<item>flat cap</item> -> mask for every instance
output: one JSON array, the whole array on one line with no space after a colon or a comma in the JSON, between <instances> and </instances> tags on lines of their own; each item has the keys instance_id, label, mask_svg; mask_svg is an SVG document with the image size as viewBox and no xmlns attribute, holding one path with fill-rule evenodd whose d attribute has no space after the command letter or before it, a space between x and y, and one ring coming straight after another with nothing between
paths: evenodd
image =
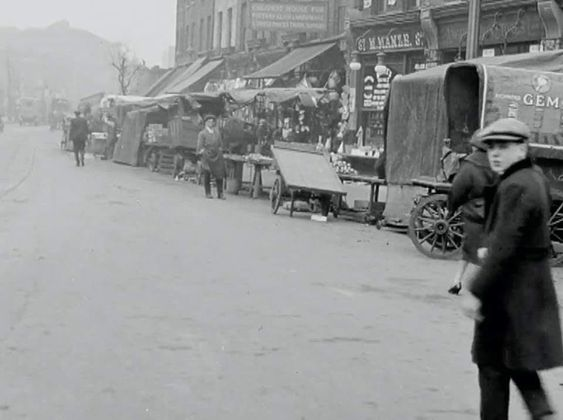
<instances>
[{"instance_id":1,"label":"flat cap","mask_svg":"<svg viewBox=\"0 0 563 420\"><path fill-rule=\"evenodd\" d=\"M485 152L488 148L486 144L482 141L482 134L483 130L479 129L474 132L469 142L471 145Z\"/></svg>"},{"instance_id":2,"label":"flat cap","mask_svg":"<svg viewBox=\"0 0 563 420\"><path fill-rule=\"evenodd\" d=\"M503 118L492 123L481 131L481 141L485 143L495 141L518 142L525 142L530 138L531 134L529 127L523 122L513 118Z\"/></svg>"},{"instance_id":3,"label":"flat cap","mask_svg":"<svg viewBox=\"0 0 563 420\"><path fill-rule=\"evenodd\" d=\"M215 115L211 114L208 114L203 117L203 121L206 122L206 121L211 119L216 120L217 120L217 117Z\"/></svg>"}]
</instances>

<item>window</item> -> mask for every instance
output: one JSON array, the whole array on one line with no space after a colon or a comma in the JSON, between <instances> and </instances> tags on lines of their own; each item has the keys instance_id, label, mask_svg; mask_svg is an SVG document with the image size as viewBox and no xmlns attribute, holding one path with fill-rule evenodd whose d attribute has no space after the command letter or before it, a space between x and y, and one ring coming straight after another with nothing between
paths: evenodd
<instances>
[{"instance_id":1,"label":"window","mask_svg":"<svg viewBox=\"0 0 563 420\"><path fill-rule=\"evenodd\" d=\"M412 10L420 8L420 0L406 0L406 10Z\"/></svg>"},{"instance_id":2,"label":"window","mask_svg":"<svg viewBox=\"0 0 563 420\"><path fill-rule=\"evenodd\" d=\"M206 46L207 44L207 50L211 50L213 47L213 34L212 17L208 15L207 20L207 41Z\"/></svg>"},{"instance_id":3,"label":"window","mask_svg":"<svg viewBox=\"0 0 563 420\"><path fill-rule=\"evenodd\" d=\"M339 34L345 31L346 29L345 25L346 19L346 13L347 7L345 6L339 6L337 10L337 33Z\"/></svg>"},{"instance_id":4,"label":"window","mask_svg":"<svg viewBox=\"0 0 563 420\"><path fill-rule=\"evenodd\" d=\"M227 11L227 18L226 39L226 48L231 47L232 33L232 28L233 10L234 9L230 8Z\"/></svg>"},{"instance_id":5,"label":"window","mask_svg":"<svg viewBox=\"0 0 563 420\"><path fill-rule=\"evenodd\" d=\"M203 50L203 46L204 28L204 20L202 17L200 20L199 32L198 47L198 52L200 52Z\"/></svg>"},{"instance_id":6,"label":"window","mask_svg":"<svg viewBox=\"0 0 563 420\"><path fill-rule=\"evenodd\" d=\"M248 11L247 4L246 2L241 5L241 9L240 24L241 31L240 40L240 49L243 50L245 49L245 44L247 40L247 15Z\"/></svg>"},{"instance_id":7,"label":"window","mask_svg":"<svg viewBox=\"0 0 563 420\"><path fill-rule=\"evenodd\" d=\"M216 24L217 26L216 37L217 35L216 41L216 45L218 49L222 49L222 38L223 32L222 34L223 28L222 29L223 23L223 12L218 12L217 16L217 20Z\"/></svg>"},{"instance_id":8,"label":"window","mask_svg":"<svg viewBox=\"0 0 563 420\"><path fill-rule=\"evenodd\" d=\"M185 47L185 49L189 49L190 45L190 26L188 25L186 25L185 32L185 41L183 44Z\"/></svg>"}]
</instances>

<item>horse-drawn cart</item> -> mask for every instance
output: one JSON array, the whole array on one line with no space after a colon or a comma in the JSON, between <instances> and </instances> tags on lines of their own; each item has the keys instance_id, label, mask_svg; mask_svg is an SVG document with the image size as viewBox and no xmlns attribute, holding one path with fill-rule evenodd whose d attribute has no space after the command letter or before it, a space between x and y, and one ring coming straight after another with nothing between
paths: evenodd
<instances>
[{"instance_id":1,"label":"horse-drawn cart","mask_svg":"<svg viewBox=\"0 0 563 420\"><path fill-rule=\"evenodd\" d=\"M284 202L289 202L289 214L293 216L296 201L305 201L311 203L316 200L320 205L322 215L326 217L332 209L333 216L337 217L342 197L346 195L341 181L326 155L318 152L282 145L272 146L272 151L278 174L270 193L271 209L273 214L276 214Z\"/></svg>"},{"instance_id":2,"label":"horse-drawn cart","mask_svg":"<svg viewBox=\"0 0 563 420\"><path fill-rule=\"evenodd\" d=\"M563 74L518 68L500 67L471 63L462 63L450 66L445 74L444 89L448 129L448 136L460 152L468 152L468 139L477 128L483 128L499 118L513 117L527 123L531 129L530 154L542 169L549 180L552 203L552 214L549 223L555 258L553 263L559 263L563 258L559 256L563 247L563 125ZM409 236L418 250L433 258L450 258L459 255L463 238L463 226L459 212L449 214L447 208L447 195L451 184L434 179L421 177L411 180L411 185L426 188L427 192L416 198L409 222Z\"/></svg>"}]
</instances>

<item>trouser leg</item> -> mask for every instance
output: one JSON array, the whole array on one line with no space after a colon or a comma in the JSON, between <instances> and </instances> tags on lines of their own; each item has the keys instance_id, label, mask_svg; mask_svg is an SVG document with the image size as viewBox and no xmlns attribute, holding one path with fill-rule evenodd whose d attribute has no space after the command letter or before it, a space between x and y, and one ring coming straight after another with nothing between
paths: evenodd
<instances>
[{"instance_id":1,"label":"trouser leg","mask_svg":"<svg viewBox=\"0 0 563 420\"><path fill-rule=\"evenodd\" d=\"M510 387L509 389L510 376L509 372L503 367L479 365L479 381L481 400L480 408L481 416L481 420L508 420L509 398Z\"/></svg>"},{"instance_id":2,"label":"trouser leg","mask_svg":"<svg viewBox=\"0 0 563 420\"><path fill-rule=\"evenodd\" d=\"M223 185L224 181L223 178L217 178L215 179L216 183L217 193L218 197L222 197L223 195Z\"/></svg>"},{"instance_id":3,"label":"trouser leg","mask_svg":"<svg viewBox=\"0 0 563 420\"><path fill-rule=\"evenodd\" d=\"M73 145L73 150L75 158L76 166L79 166L80 164L79 152L80 152L79 144L76 142L74 142Z\"/></svg>"},{"instance_id":4,"label":"trouser leg","mask_svg":"<svg viewBox=\"0 0 563 420\"><path fill-rule=\"evenodd\" d=\"M546 394L543 388L541 381L537 372L531 371L511 371L511 377L519 390L526 405L531 415L533 420L539 420L554 413L550 405Z\"/></svg>"},{"instance_id":5,"label":"trouser leg","mask_svg":"<svg viewBox=\"0 0 563 420\"><path fill-rule=\"evenodd\" d=\"M84 166L85 147L85 144L82 144L80 148L80 161L82 166Z\"/></svg>"},{"instance_id":6,"label":"trouser leg","mask_svg":"<svg viewBox=\"0 0 563 420\"><path fill-rule=\"evenodd\" d=\"M211 175L209 171L205 170L203 172L203 178L204 188L206 196L210 196L211 194L211 187L210 183L211 179Z\"/></svg>"}]
</instances>

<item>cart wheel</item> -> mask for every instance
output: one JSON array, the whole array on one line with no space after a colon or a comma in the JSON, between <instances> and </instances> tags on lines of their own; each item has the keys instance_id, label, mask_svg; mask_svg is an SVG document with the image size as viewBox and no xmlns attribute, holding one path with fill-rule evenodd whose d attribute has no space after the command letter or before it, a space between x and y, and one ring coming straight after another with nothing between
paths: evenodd
<instances>
[{"instance_id":1,"label":"cart wheel","mask_svg":"<svg viewBox=\"0 0 563 420\"><path fill-rule=\"evenodd\" d=\"M421 199L420 203L416 206L411 215L409 223L409 235L413 243L418 250L429 257L437 259L448 259L457 257L460 254L463 241L463 222L461 219L461 212L457 211L452 217L447 214L447 195L443 194L434 194Z\"/></svg>"},{"instance_id":2,"label":"cart wheel","mask_svg":"<svg viewBox=\"0 0 563 420\"><path fill-rule=\"evenodd\" d=\"M271 210L273 214L277 214L278 210L281 205L282 191L283 190L281 177L278 177L274 182L273 186L270 192L270 196Z\"/></svg>"},{"instance_id":3,"label":"cart wheel","mask_svg":"<svg viewBox=\"0 0 563 420\"><path fill-rule=\"evenodd\" d=\"M560 266L563 261L563 251L562 253L563 245L563 202L553 202L551 218L550 216L548 223L550 231L550 238L552 243L553 255L551 262L551 266Z\"/></svg>"}]
</instances>

